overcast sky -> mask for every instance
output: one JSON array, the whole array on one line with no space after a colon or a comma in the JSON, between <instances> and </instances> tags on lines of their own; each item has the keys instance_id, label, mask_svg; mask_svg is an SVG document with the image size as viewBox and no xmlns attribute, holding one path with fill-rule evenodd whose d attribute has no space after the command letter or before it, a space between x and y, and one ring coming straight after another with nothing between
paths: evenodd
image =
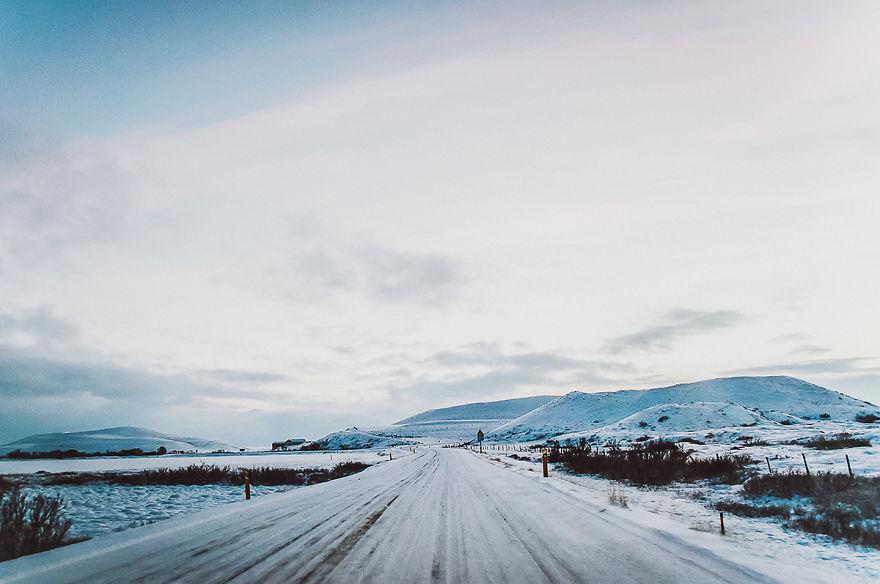
<instances>
[{"instance_id":1,"label":"overcast sky","mask_svg":"<svg viewBox=\"0 0 880 584\"><path fill-rule=\"evenodd\" d=\"M256 446L287 436L314 437L335 429L388 423L431 407L528 395L645 387L738 374L788 374L880 403L880 2L866 2L407 3L221 3L54 3L5 1L0 10L0 443L38 432L132 425Z\"/></svg>"}]
</instances>

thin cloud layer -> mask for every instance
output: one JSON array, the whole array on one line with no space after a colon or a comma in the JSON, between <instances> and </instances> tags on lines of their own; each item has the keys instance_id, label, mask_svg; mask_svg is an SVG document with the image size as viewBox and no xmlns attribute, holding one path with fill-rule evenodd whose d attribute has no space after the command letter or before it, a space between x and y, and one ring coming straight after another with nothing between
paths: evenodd
<instances>
[{"instance_id":1,"label":"thin cloud layer","mask_svg":"<svg viewBox=\"0 0 880 584\"><path fill-rule=\"evenodd\" d=\"M106 244L120 235L129 211L131 180L112 158L103 156L78 160L63 148L42 146L40 150L21 152L0 152L0 263L0 270L31 270L46 263L50 269L64 268L61 260L73 250L82 246Z\"/></svg>"},{"instance_id":2,"label":"thin cloud layer","mask_svg":"<svg viewBox=\"0 0 880 584\"><path fill-rule=\"evenodd\" d=\"M741 324L746 318L741 312L733 310L710 310L676 309L668 312L659 319L660 323L649 326L637 332L609 339L606 343L605 350L611 353L623 353L629 351L670 351L676 341L688 337L702 335Z\"/></svg>"},{"instance_id":3,"label":"thin cloud layer","mask_svg":"<svg viewBox=\"0 0 880 584\"><path fill-rule=\"evenodd\" d=\"M875 358L857 357L822 359L782 363L750 367L737 370L730 372L736 374L775 374L786 373L795 375L816 374L859 374L880 372L880 366L871 366L870 363L875 362Z\"/></svg>"},{"instance_id":4,"label":"thin cloud layer","mask_svg":"<svg viewBox=\"0 0 880 584\"><path fill-rule=\"evenodd\" d=\"M758 365L856 389L864 399L880 399L868 361L844 366L834 360L876 353L880 332L863 323L880 322L876 185L880 183L880 36L880 5L871 2L791 8L782 4L641 3L609 6L584 2L546 6L524 4L497 10L459 5L361 7L363 18L342 18L333 10L306 19L229 3L227 18L205 21L197 9L169 22L144 3L118 13L105 29L64 27L67 43L41 36L68 16L15 8L19 30L3 47L18 68L0 67L0 330L6 421L27 432L134 423L182 435L196 429L233 444L232 428L283 436L371 422L391 421L449 402L581 389L608 389L708 378ZM271 36L262 28L269 24L295 33ZM121 33L137 23L143 43ZM658 315L632 325L633 315Z\"/></svg>"},{"instance_id":5,"label":"thin cloud layer","mask_svg":"<svg viewBox=\"0 0 880 584\"><path fill-rule=\"evenodd\" d=\"M447 305L457 300L467 283L462 263L448 255L400 250L364 241L345 240L333 235L315 218L297 218L290 233L291 254L286 266L270 268L269 273L279 280L281 286L291 298L306 302L319 302L347 296L361 296L375 303L394 304L412 304L423 307Z\"/></svg>"},{"instance_id":6,"label":"thin cloud layer","mask_svg":"<svg viewBox=\"0 0 880 584\"><path fill-rule=\"evenodd\" d=\"M417 363L419 372L432 369L436 372L431 377L406 375L402 384L394 384L389 388L393 399L412 404L413 408L435 404L447 405L464 401L483 401L514 395L537 394L561 394L573 390L608 389L619 382L619 376L633 373L635 369L631 363L587 359L556 351L529 351L521 352L506 350L498 342L485 342L468 345L454 350L438 351Z\"/></svg>"}]
</instances>

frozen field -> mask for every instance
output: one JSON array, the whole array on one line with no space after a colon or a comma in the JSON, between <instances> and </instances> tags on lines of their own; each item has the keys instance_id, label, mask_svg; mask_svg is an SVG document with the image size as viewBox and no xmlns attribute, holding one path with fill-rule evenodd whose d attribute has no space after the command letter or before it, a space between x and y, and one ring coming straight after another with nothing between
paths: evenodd
<instances>
[{"instance_id":1,"label":"frozen field","mask_svg":"<svg viewBox=\"0 0 880 584\"><path fill-rule=\"evenodd\" d=\"M29 490L48 495L59 495L64 496L66 515L73 523L71 535L91 537L163 520L179 515L211 508L244 499L243 487L228 485L200 485L194 486L176 485L125 486L101 484L82 485L47 486ZM278 486L253 486L252 497L289 490L298 487Z\"/></svg>"},{"instance_id":2,"label":"frozen field","mask_svg":"<svg viewBox=\"0 0 880 584\"><path fill-rule=\"evenodd\" d=\"M153 468L176 468L200 463L238 467L277 466L293 468L324 467L347 461L375 462L379 457L376 450L369 451L309 452L260 452L225 454L189 454L139 457L102 457L58 460L49 459L27 460L16 460L0 459L0 474L30 474L42 471L51 473L64 472L132 471Z\"/></svg>"},{"instance_id":3,"label":"frozen field","mask_svg":"<svg viewBox=\"0 0 880 584\"><path fill-rule=\"evenodd\" d=\"M135 486L102 484L33 486L40 472L68 472L133 471L163 467L170 468L202 463L246 468L261 466L296 468L330 467L341 462L358 461L372 464L387 460L387 450L369 450L357 452L255 453L228 455L169 455L158 457L117 457L58 460L0 461L0 474L14 475L30 486L25 489L29 492L63 496L67 515L73 523L72 535L91 537L163 520L179 515L211 508L244 499L243 487L227 485L163 485ZM253 497L299 488L294 486L267 486L253 485L252 490ZM409 455L410 451L394 449L394 458Z\"/></svg>"}]
</instances>

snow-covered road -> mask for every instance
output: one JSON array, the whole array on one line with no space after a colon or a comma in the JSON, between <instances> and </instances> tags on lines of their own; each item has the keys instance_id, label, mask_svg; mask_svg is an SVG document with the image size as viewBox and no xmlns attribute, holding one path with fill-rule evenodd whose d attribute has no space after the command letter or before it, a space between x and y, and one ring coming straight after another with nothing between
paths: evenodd
<instances>
[{"instance_id":1,"label":"snow-covered road","mask_svg":"<svg viewBox=\"0 0 880 584\"><path fill-rule=\"evenodd\" d=\"M196 582L481 582L652 582L765 582L777 580L744 567L735 557L725 557L656 528L640 525L575 496L534 473L512 472L467 450L426 448L346 478L234 504L98 538L56 550L0 564L0 582ZM772 575L785 581L785 573Z\"/></svg>"}]
</instances>

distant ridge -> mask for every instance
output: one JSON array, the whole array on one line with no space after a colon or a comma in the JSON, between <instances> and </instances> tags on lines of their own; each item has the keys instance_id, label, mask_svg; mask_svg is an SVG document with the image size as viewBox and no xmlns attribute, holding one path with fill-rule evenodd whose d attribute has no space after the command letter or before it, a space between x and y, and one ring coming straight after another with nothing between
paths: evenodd
<instances>
[{"instance_id":1,"label":"distant ridge","mask_svg":"<svg viewBox=\"0 0 880 584\"><path fill-rule=\"evenodd\" d=\"M16 450L31 452L49 452L55 450L77 450L84 453L96 453L134 449L138 448L147 451L154 451L163 445L167 450L194 451L233 450L233 446L217 441L193 437L182 437L165 434L147 428L125 426L73 432L37 434L23 438L0 447L0 456Z\"/></svg>"},{"instance_id":2,"label":"distant ridge","mask_svg":"<svg viewBox=\"0 0 880 584\"><path fill-rule=\"evenodd\" d=\"M525 397L487 402L476 402L443 408L431 409L399 421L395 425L417 424L430 422L447 421L511 420L529 412L557 398L559 396L547 395Z\"/></svg>"}]
</instances>

